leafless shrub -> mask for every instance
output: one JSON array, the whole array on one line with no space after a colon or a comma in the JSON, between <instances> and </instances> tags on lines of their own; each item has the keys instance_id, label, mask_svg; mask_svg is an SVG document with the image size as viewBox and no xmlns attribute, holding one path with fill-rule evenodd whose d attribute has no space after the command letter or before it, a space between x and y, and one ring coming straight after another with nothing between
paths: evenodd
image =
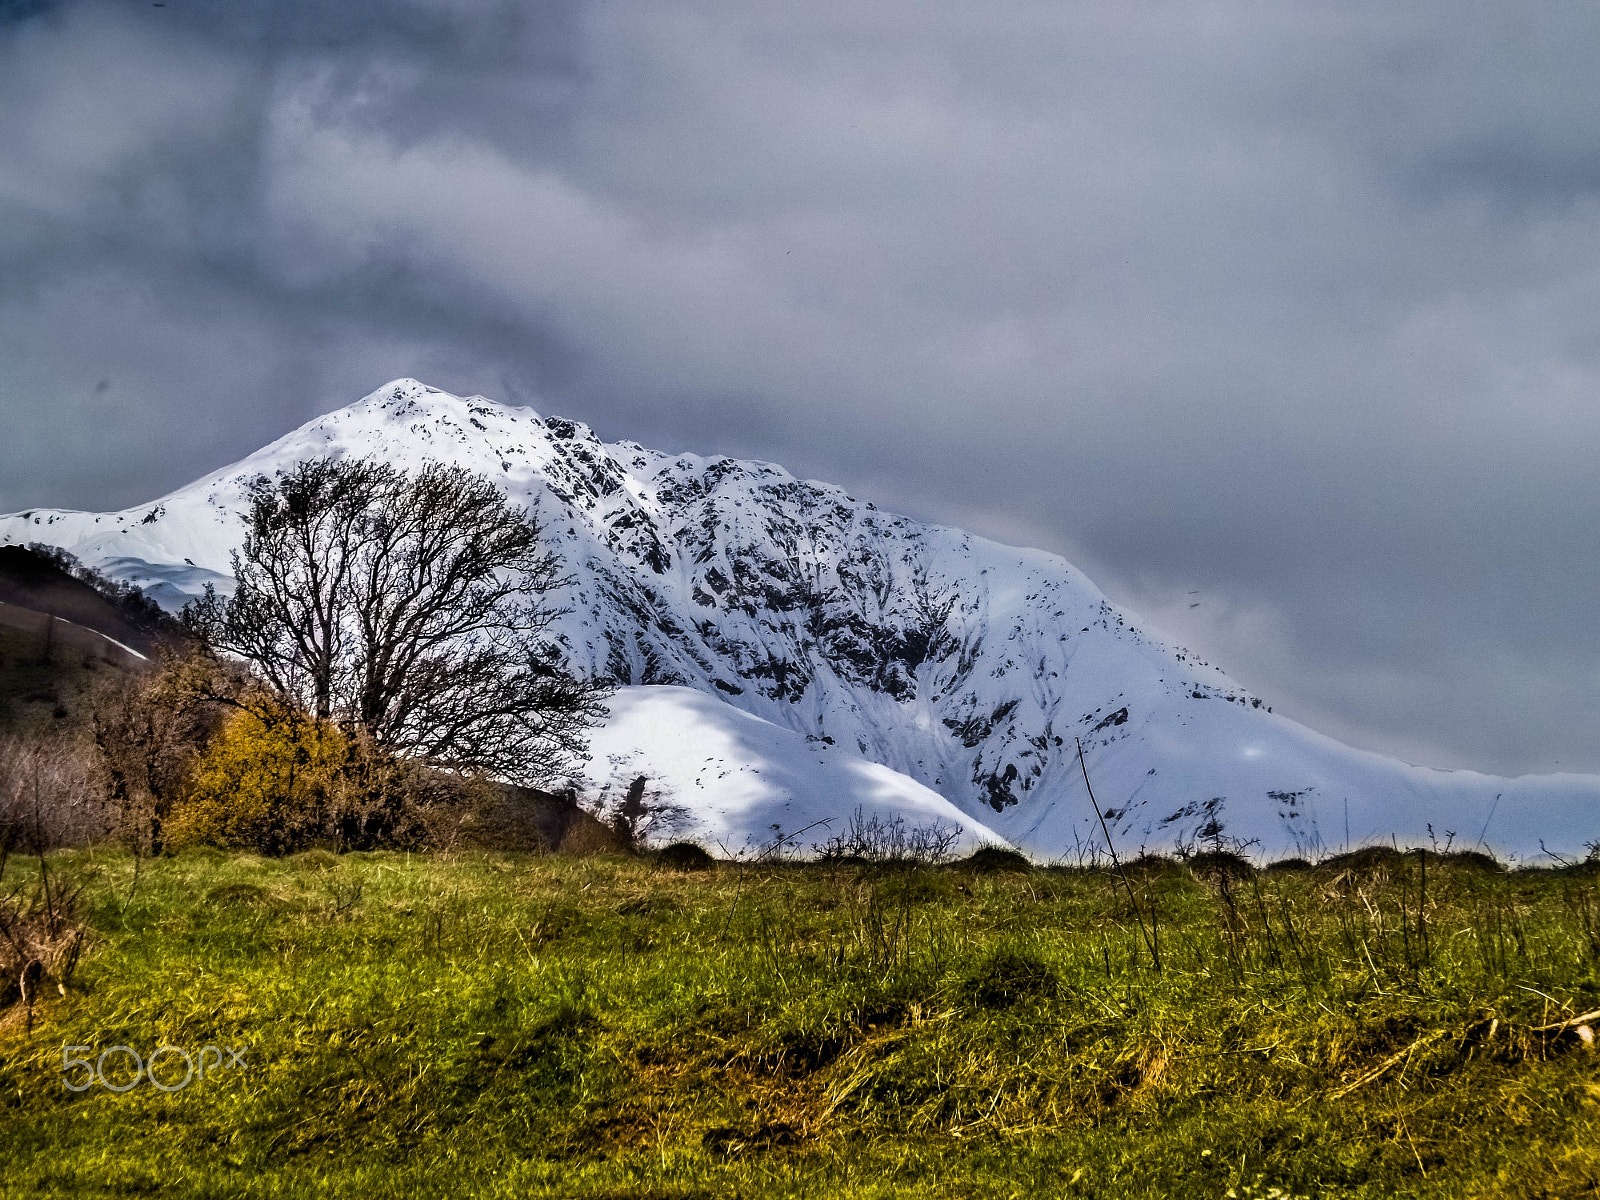
<instances>
[{"instance_id":1,"label":"leafless shrub","mask_svg":"<svg viewBox=\"0 0 1600 1200\"><path fill-rule=\"evenodd\" d=\"M0 739L0 846L26 845L30 849L84 844L105 835L108 825L98 790L93 749L84 738L65 733L49 737L14 734Z\"/></svg>"},{"instance_id":2,"label":"leafless shrub","mask_svg":"<svg viewBox=\"0 0 1600 1200\"><path fill-rule=\"evenodd\" d=\"M82 884L53 871L45 853L56 831L49 822L58 816L64 790L76 784L73 758L43 746L12 742L0 747L0 1012L23 1003L29 1029L40 990L51 983L64 992L80 957L85 931L79 915ZM36 866L31 875L7 881L6 872L19 852L32 856Z\"/></svg>"},{"instance_id":3,"label":"leafless shrub","mask_svg":"<svg viewBox=\"0 0 1600 1200\"><path fill-rule=\"evenodd\" d=\"M857 861L877 866L937 866L949 861L962 831L959 826L948 825L937 820L927 825L909 826L903 814L885 818L877 814L868 815L859 807L849 819L846 829L815 846L820 861Z\"/></svg>"}]
</instances>

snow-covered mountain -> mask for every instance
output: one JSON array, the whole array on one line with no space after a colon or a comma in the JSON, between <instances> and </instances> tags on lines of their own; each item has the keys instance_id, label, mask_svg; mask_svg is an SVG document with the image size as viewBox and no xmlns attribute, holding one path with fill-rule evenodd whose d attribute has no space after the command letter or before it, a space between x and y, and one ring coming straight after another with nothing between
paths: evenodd
<instances>
[{"instance_id":1,"label":"snow-covered mountain","mask_svg":"<svg viewBox=\"0 0 1600 1200\"><path fill-rule=\"evenodd\" d=\"M960 854L1005 840L922 784L839 745L792 731L739 710L707 693L680 686L621 687L609 700L610 717L591 735L589 764L576 782L588 803L607 816L614 813L633 779L646 775L652 824L645 835L655 842L685 837L736 855L767 847L804 852L848 831L853 819L887 826L898 819L906 832L937 827L951 835L951 853Z\"/></svg>"},{"instance_id":2,"label":"snow-covered mountain","mask_svg":"<svg viewBox=\"0 0 1600 1200\"><path fill-rule=\"evenodd\" d=\"M409 467L433 460L456 462L496 478L514 501L535 506L574 579L558 634L573 668L629 685L682 684L774 724L840 746L932 789L973 820L1041 857L1071 856L1104 843L1076 755L1080 738L1094 790L1120 851L1165 848L1214 833L1257 841L1261 854L1316 853L1375 840L1425 843L1429 832L1514 855L1579 854L1600 835L1600 777L1560 775L1511 780L1415 767L1346 747L1273 714L1218 670L1146 634L1064 559L882 512L828 484L799 480L774 464L656 452L633 443L602 444L583 424L398 380L345 409L319 418L236 464L141 508L105 514L36 509L0 518L0 542L59 544L105 574L138 583L171 607L213 582L226 589L246 481L312 456L369 454Z\"/></svg>"}]
</instances>

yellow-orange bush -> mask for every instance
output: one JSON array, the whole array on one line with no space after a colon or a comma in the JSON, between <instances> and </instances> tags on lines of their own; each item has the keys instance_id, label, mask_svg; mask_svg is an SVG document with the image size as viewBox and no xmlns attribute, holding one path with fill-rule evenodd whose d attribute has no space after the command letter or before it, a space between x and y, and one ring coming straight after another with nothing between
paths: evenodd
<instances>
[{"instance_id":1,"label":"yellow-orange bush","mask_svg":"<svg viewBox=\"0 0 1600 1200\"><path fill-rule=\"evenodd\" d=\"M335 726L286 711L236 711L214 737L195 766L183 799L168 824L173 847L196 844L249 848L265 853L284 853L335 834L340 815L358 801L352 789L366 790L368 772L359 770L359 755L351 740Z\"/></svg>"}]
</instances>

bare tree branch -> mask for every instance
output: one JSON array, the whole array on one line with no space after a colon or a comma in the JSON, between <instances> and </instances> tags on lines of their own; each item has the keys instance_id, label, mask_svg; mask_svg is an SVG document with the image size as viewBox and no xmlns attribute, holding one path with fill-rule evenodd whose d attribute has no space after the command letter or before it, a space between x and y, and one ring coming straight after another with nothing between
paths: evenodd
<instances>
[{"instance_id":1,"label":"bare tree branch","mask_svg":"<svg viewBox=\"0 0 1600 1200\"><path fill-rule=\"evenodd\" d=\"M246 543L234 559L238 590L225 602L213 592L184 611L188 624L212 646L253 662L273 689L318 716L362 731L381 746L455 769L489 771L516 783L535 785L563 772L582 748L586 729L602 714L600 686L568 675L545 633L560 612L546 596L564 582L533 515L512 507L489 479L458 466L431 465L412 475L386 464L357 460L316 460L274 481L261 477L251 485Z\"/></svg>"}]
</instances>

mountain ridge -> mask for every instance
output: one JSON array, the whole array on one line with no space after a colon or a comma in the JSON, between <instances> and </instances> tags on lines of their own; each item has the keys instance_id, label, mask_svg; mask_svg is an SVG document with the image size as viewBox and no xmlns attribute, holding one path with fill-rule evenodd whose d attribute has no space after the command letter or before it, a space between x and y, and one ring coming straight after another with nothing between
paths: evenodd
<instances>
[{"instance_id":1,"label":"mountain ridge","mask_svg":"<svg viewBox=\"0 0 1600 1200\"><path fill-rule=\"evenodd\" d=\"M831 739L936 791L976 821L1044 857L1095 852L1104 842L1075 757L1078 740L1118 848L1169 848L1217 836L1255 842L1263 853L1319 853L1375 837L1421 841L1431 826L1486 841L1493 824L1503 853L1578 853L1599 835L1600 777L1546 776L1507 781L1468 772L1436 772L1350 749L1274 714L1220 670L1146 633L1065 559L884 512L830 484L797 478L775 463L653 451L633 442L602 443L585 424L398 379L344 409L316 418L246 458L136 510L97 514L38 508L0 518L0 541L57 543L106 575L140 584L171 608L211 583L226 589L247 479L320 454L375 454L410 468L431 460L460 462L496 479L513 500L533 507L573 578L555 634L572 668L626 685L684 685L806 736Z\"/></svg>"}]
</instances>

